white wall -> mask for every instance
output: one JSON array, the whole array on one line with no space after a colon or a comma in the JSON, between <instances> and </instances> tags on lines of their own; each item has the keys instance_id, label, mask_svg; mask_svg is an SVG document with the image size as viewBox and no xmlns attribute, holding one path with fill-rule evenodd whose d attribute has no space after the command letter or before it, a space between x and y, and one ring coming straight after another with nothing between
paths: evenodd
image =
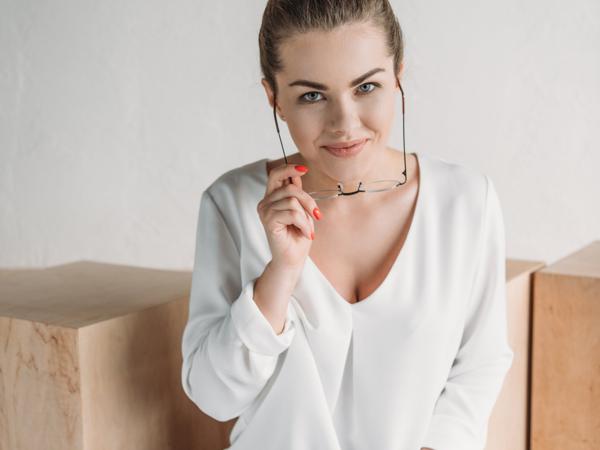
<instances>
[{"instance_id":1,"label":"white wall","mask_svg":"<svg viewBox=\"0 0 600 450\"><path fill-rule=\"evenodd\" d=\"M225 170L265 157L282 157L270 110L260 82L257 36L265 1L182 1L176 2L128 0L0 0L0 267L41 267L83 259L184 270L192 268L198 204L202 190ZM405 77L407 151L419 151L475 167L491 176L501 197L506 221L508 256L551 262L600 237L600 3L596 0L498 0L494 1L392 1L406 37ZM401 149L401 123L399 119L390 144ZM295 152L285 126L281 121L287 153Z\"/></svg>"}]
</instances>

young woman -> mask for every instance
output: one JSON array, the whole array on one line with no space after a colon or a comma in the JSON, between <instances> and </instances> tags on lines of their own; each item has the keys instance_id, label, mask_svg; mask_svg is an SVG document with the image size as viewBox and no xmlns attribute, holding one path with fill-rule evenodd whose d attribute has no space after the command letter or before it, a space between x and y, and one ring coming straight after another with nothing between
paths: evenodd
<instances>
[{"instance_id":1,"label":"young woman","mask_svg":"<svg viewBox=\"0 0 600 450\"><path fill-rule=\"evenodd\" d=\"M299 152L278 160L264 159L232 169L215 180L202 194L198 220L197 243L188 321L183 336L182 384L187 395L203 411L221 422L239 417L232 431L230 449L294 450L405 449L464 450L484 449L488 419L514 355L506 340L504 219L494 186L488 175L418 152L408 154L387 145L394 119L396 94L402 94L403 46L401 29L387 0L342 1L269 0L259 35L262 81L279 132L277 117L286 123Z\"/></svg>"}]
</instances>

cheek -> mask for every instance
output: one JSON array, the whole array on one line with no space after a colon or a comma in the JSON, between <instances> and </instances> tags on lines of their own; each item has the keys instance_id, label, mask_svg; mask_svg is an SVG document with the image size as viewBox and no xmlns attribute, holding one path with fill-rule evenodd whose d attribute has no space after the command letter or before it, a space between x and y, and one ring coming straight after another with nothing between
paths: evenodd
<instances>
[{"instance_id":1,"label":"cheek","mask_svg":"<svg viewBox=\"0 0 600 450\"><path fill-rule=\"evenodd\" d=\"M319 114L303 111L294 113L287 117L287 125L291 135L296 142L312 141L320 135L322 126Z\"/></svg>"},{"instance_id":2,"label":"cheek","mask_svg":"<svg viewBox=\"0 0 600 450\"><path fill-rule=\"evenodd\" d=\"M392 96L391 98L381 98L371 104L366 105L365 114L365 122L368 122L373 128L384 129L388 128L394 116L394 100Z\"/></svg>"}]
</instances>

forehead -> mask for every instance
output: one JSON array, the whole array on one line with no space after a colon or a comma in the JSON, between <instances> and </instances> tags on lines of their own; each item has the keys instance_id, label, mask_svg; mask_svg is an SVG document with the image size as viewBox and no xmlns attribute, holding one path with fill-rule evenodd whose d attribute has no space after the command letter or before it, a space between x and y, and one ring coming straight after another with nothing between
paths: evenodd
<instances>
[{"instance_id":1,"label":"forehead","mask_svg":"<svg viewBox=\"0 0 600 450\"><path fill-rule=\"evenodd\" d=\"M393 60L393 56L388 56L387 51L385 37L380 29L369 23L345 24L330 31L317 30L296 34L292 37L285 40L278 50L283 64L283 69L280 73L282 79L287 81L298 78L308 79L329 84L341 83L345 84L349 81L375 67L391 67Z\"/></svg>"}]
</instances>

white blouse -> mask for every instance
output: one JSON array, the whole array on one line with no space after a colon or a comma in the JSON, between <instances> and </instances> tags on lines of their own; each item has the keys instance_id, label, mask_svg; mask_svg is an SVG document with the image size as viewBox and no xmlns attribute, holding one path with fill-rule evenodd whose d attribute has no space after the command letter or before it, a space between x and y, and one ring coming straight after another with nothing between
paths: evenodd
<instances>
[{"instance_id":1,"label":"white blouse","mask_svg":"<svg viewBox=\"0 0 600 450\"><path fill-rule=\"evenodd\" d=\"M238 167L219 176L201 195L188 319L182 339L182 385L188 397L205 413L221 422L240 416L230 434L231 450L348 450L369 449L418 450L423 446L438 450L483 450L489 417L513 358L506 331L505 236L501 206L491 178L463 166L417 152L420 182L415 213L404 245L383 283L367 298L352 304L343 299L308 256L290 301L283 334L277 335L252 298L254 283L271 259L270 248L257 211L257 203L265 196L268 158Z\"/></svg>"}]
</instances>

